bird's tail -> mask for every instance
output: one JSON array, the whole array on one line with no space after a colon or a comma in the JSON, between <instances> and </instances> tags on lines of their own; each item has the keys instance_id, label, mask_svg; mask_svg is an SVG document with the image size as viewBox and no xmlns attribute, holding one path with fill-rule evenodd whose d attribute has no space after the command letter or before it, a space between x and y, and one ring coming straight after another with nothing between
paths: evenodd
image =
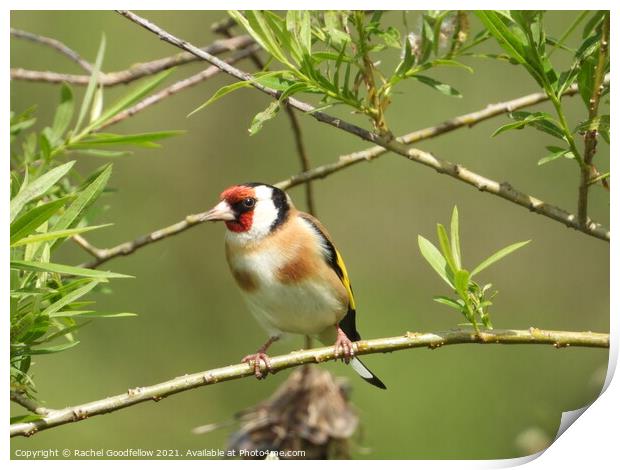
<instances>
[{"instance_id":1,"label":"bird's tail","mask_svg":"<svg viewBox=\"0 0 620 470\"><path fill-rule=\"evenodd\" d=\"M367 368L361 360L355 357L351 360L350 364L355 371L367 382L379 388L383 389L387 388L383 382L371 371Z\"/></svg>"}]
</instances>

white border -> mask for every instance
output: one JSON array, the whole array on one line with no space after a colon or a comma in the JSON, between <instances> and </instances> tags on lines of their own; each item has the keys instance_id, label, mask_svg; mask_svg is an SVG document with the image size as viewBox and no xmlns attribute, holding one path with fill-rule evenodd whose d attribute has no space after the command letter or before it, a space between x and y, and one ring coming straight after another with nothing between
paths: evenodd
<instances>
[{"instance_id":1,"label":"white border","mask_svg":"<svg viewBox=\"0 0 620 470\"><path fill-rule=\"evenodd\" d=\"M610 353L610 363L603 394L544 453L518 459L477 461L467 460L439 461L389 461L392 468L423 464L424 468L501 468L526 464L533 469L546 469L552 466L567 469L601 466L608 467L610 462L616 461L615 448L618 444L618 437L616 421L620 413L620 387L617 380L611 381L617 364L618 350L618 308L619 302L618 285L618 250L616 244L611 244L611 311L615 313L611 317L612 347ZM1 19L2 31L0 60L4 73L1 94L4 104L10 101L9 56L9 38L10 10L43 10L48 9L107 10L113 7L141 10L168 10L171 2L135 0L123 2L105 2L96 0L85 3L72 0L58 0L52 3L48 1L4 1L5 8ZM384 0L380 4L382 8L397 10L415 7L419 9L428 6L437 9L459 8L464 9L530 8L545 9L583 9L583 3L563 1L522 1L517 2L495 1L475 1L463 2L439 0L417 4L402 1ZM377 2L359 0L339 2L316 0L311 3L303 2L264 0L257 2L230 0L225 3L227 8L248 8L289 9L297 8L332 9L337 5L340 9L376 9ZM10 465L16 468L31 468L42 464L51 468L83 467L83 461L11 461ZM184 461L182 465L204 468L205 464L211 466L268 465L260 462L220 461L196 461ZM612 32L611 37L613 42L618 25L617 14L610 1L591 1L586 5L592 9L611 9ZM192 10L211 7L208 3L184 0L174 0L175 10ZM8 203L0 205L1 220L5 222L0 241L1 246L8 247ZM147 461L128 461L132 467L169 468L172 462L151 460ZM360 461L327 461L322 466L365 465ZM2 408L3 423L9 422L8 386ZM5 460L9 459L10 449L8 437L0 444ZM618 192L613 184L611 195L611 207L615 209L618 205ZM88 467L103 468L111 464L106 461L88 461ZM8 112L0 113L1 129L8 129ZM3 292L7 290L8 284L6 268L1 273ZM610 48L612 59L612 72L617 58L616 47L613 43ZM617 216L614 212L611 223L611 231L618 234ZM2 266L8 265L8 249L0 254ZM3 377L8 377L6 361L0 361ZM315 466L314 462L294 462L299 467ZM616 158L611 158L611 170L614 175L617 169ZM8 138L3 141L6 159L8 155ZM2 171L8 172L8 164L5 159ZM614 119L611 124L614 137L616 128ZM616 147L614 138L611 150L612 156ZM9 181L5 173L1 180ZM4 334L1 342L7 342Z\"/></svg>"}]
</instances>

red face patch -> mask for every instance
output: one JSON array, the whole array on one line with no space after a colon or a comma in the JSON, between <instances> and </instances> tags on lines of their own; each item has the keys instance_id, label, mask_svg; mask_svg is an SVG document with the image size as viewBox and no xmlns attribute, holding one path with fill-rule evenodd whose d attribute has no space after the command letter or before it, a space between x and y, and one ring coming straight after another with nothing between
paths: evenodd
<instances>
[{"instance_id":1,"label":"red face patch","mask_svg":"<svg viewBox=\"0 0 620 470\"><path fill-rule=\"evenodd\" d=\"M221 193L220 198L228 203L238 215L236 220L230 221L226 221L225 224L230 231L237 232L245 232L251 229L252 225L254 212L253 208L249 210L239 210L243 200L247 198L255 198L255 192L253 188L245 186L232 186Z\"/></svg>"},{"instance_id":2,"label":"red face patch","mask_svg":"<svg viewBox=\"0 0 620 470\"><path fill-rule=\"evenodd\" d=\"M252 226L253 216L253 211L249 211L240 215L237 220L231 221L226 221L225 224L230 231L237 232L245 232L249 230Z\"/></svg>"}]
</instances>

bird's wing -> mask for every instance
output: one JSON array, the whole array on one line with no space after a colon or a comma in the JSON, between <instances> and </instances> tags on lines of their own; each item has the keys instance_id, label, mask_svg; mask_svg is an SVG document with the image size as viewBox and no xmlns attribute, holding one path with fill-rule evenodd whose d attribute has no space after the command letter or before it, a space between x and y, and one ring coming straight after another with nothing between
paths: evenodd
<instances>
[{"instance_id":1,"label":"bird's wing","mask_svg":"<svg viewBox=\"0 0 620 470\"><path fill-rule=\"evenodd\" d=\"M356 341L360 339L360 336L356 329L355 322L356 309L354 296L346 267L342 257L334 245L329 234L319 221L311 215L301 212L298 214L312 226L321 238L326 249L325 261L332 269L336 274L346 289L348 297L348 311L346 315L340 322L340 327L351 340Z\"/></svg>"}]
</instances>

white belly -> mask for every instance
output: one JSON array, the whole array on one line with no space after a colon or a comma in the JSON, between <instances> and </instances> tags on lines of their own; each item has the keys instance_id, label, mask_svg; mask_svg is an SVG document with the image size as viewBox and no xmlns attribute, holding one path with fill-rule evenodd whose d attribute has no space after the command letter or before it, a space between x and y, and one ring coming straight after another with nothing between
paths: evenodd
<instances>
[{"instance_id":1,"label":"white belly","mask_svg":"<svg viewBox=\"0 0 620 470\"><path fill-rule=\"evenodd\" d=\"M309 278L297 283L282 284L276 275L278 270L289 258L279 250L273 249L236 257L231 260L231 267L248 272L259 286L254 290L242 292L251 312L261 324L272 334L277 334L282 332L309 335L315 335L336 324L344 317L347 308L330 285L319 278Z\"/></svg>"},{"instance_id":2,"label":"white belly","mask_svg":"<svg viewBox=\"0 0 620 470\"><path fill-rule=\"evenodd\" d=\"M260 323L273 332L281 332L311 335L318 334L330 327L334 327L346 314L346 309L333 293L326 289L324 283L308 280L293 286L274 283L260 288L250 293L243 293L251 311Z\"/></svg>"}]
</instances>

